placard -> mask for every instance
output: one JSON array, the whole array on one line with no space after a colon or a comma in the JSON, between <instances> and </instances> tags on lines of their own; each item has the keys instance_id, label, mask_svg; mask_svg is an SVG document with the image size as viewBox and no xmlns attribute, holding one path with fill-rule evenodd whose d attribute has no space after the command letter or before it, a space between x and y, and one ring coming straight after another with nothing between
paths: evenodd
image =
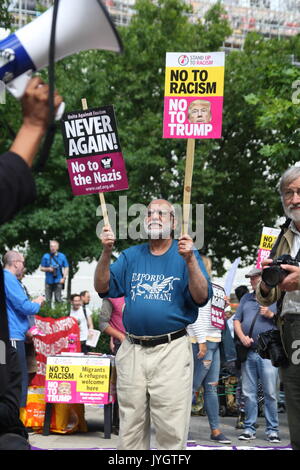
<instances>
[{"instance_id":1,"label":"placard","mask_svg":"<svg viewBox=\"0 0 300 470\"><path fill-rule=\"evenodd\" d=\"M88 332L88 338L86 342L86 345L94 348L96 347L100 337L101 333L99 330L93 329L89 329Z\"/></svg>"},{"instance_id":2,"label":"placard","mask_svg":"<svg viewBox=\"0 0 300 470\"><path fill-rule=\"evenodd\" d=\"M268 227L263 227L260 243L257 256L256 264L256 268L261 269L262 267L262 262L269 257L271 251L273 247L280 232L280 229Z\"/></svg>"},{"instance_id":3,"label":"placard","mask_svg":"<svg viewBox=\"0 0 300 470\"><path fill-rule=\"evenodd\" d=\"M225 329L225 303L226 305L225 297L225 293L224 289L220 286L212 283L213 292L213 296L211 302L211 325L217 328L221 329Z\"/></svg>"},{"instance_id":4,"label":"placard","mask_svg":"<svg viewBox=\"0 0 300 470\"><path fill-rule=\"evenodd\" d=\"M80 352L80 333L78 323L75 318L69 316L56 319L49 317L43 317L36 315L35 318L35 327L31 330L33 342L36 354L36 360L37 370L35 375L30 384L38 386L44 386L45 382L47 357L69 351L70 347L69 339L73 336L74 340L72 345L74 352Z\"/></svg>"},{"instance_id":5,"label":"placard","mask_svg":"<svg viewBox=\"0 0 300 470\"><path fill-rule=\"evenodd\" d=\"M238 266L241 260L241 258L239 257L235 259L231 266L229 271L228 271L226 276L224 288L225 294L228 297L230 297L231 291Z\"/></svg>"},{"instance_id":6,"label":"placard","mask_svg":"<svg viewBox=\"0 0 300 470\"><path fill-rule=\"evenodd\" d=\"M74 403L107 404L115 401L115 387L114 356L108 356L104 357L90 356L71 357L69 356L53 356L47 358L46 378L45 387L45 401L51 403Z\"/></svg>"},{"instance_id":7,"label":"placard","mask_svg":"<svg viewBox=\"0 0 300 470\"><path fill-rule=\"evenodd\" d=\"M166 53L166 60L163 138L220 138L222 131L222 119L224 84L224 76L225 52L215 52L211 53Z\"/></svg>"},{"instance_id":8,"label":"placard","mask_svg":"<svg viewBox=\"0 0 300 470\"><path fill-rule=\"evenodd\" d=\"M114 191L128 189L128 182L125 165L118 136L115 115L113 106L105 106L97 108L68 112L63 115L61 123L68 169L73 195L81 195Z\"/></svg>"}]
</instances>

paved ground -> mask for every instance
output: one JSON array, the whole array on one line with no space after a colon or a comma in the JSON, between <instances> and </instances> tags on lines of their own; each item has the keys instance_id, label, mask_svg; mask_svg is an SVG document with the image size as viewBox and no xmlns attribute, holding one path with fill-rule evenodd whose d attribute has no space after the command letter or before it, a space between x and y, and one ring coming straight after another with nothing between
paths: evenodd
<instances>
[{"instance_id":1,"label":"paved ground","mask_svg":"<svg viewBox=\"0 0 300 470\"><path fill-rule=\"evenodd\" d=\"M281 443L277 444L272 444L267 441L264 433L265 423L264 418L258 418L259 427L256 434L258 438L247 443L238 440L238 437L242 431L235 429L236 417L221 417L221 430L226 436L232 440L232 445L223 446L210 441L210 435L208 423L206 417L192 417L190 427L191 437L196 440L196 446L188 447L186 449L195 450L202 448L213 449L237 449L265 448L272 448L283 449L289 446L289 437L286 413L279 413ZM104 416L103 409L92 405L85 405L85 416L88 426L88 433L77 433L70 435L51 434L48 436L32 433L30 435L30 444L34 447L40 449L107 449L112 450L116 449L118 437L112 434L110 439L104 439ZM155 437L153 432L152 447L155 450Z\"/></svg>"}]
</instances>

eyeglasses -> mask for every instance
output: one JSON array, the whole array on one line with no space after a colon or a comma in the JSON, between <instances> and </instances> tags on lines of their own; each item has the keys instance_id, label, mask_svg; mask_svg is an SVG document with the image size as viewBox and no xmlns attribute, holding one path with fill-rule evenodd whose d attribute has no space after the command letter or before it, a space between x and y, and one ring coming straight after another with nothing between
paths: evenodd
<instances>
[{"instance_id":1,"label":"eyeglasses","mask_svg":"<svg viewBox=\"0 0 300 470\"><path fill-rule=\"evenodd\" d=\"M190 110L190 113L193 114L198 114L200 111L200 113L209 112L209 108L207 107L203 107L201 108L194 108Z\"/></svg>"},{"instance_id":2,"label":"eyeglasses","mask_svg":"<svg viewBox=\"0 0 300 470\"><path fill-rule=\"evenodd\" d=\"M295 189L297 190L291 190L291 189L284 191L283 190L283 195L284 199L289 200L293 198L295 193L299 198L300 196L300 188Z\"/></svg>"},{"instance_id":3,"label":"eyeglasses","mask_svg":"<svg viewBox=\"0 0 300 470\"><path fill-rule=\"evenodd\" d=\"M172 211L164 210L154 210L150 209L149 211L148 209L147 216L148 218L152 217L156 214L155 213L160 217L158 218L165 218L169 216L170 215L174 216L174 213Z\"/></svg>"}]
</instances>

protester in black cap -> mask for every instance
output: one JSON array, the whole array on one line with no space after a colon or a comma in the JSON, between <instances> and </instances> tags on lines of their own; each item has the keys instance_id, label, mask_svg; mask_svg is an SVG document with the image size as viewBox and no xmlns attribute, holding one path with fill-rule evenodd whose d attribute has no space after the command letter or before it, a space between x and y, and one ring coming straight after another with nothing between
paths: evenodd
<instances>
[{"instance_id":1,"label":"protester in black cap","mask_svg":"<svg viewBox=\"0 0 300 470\"><path fill-rule=\"evenodd\" d=\"M23 122L9 151L0 156L0 224L7 221L24 206L34 201L36 195L34 181L30 170L42 139L47 128L49 111L48 100L49 88L39 77L35 77L29 82L22 100ZM0 263L0 450L8 449L12 450L22 450L31 448L27 440L28 435L26 430L19 418L19 413L21 389L21 373L16 350L10 345L6 309L2 267ZM55 93L55 109L62 102L62 98Z\"/></svg>"}]
</instances>

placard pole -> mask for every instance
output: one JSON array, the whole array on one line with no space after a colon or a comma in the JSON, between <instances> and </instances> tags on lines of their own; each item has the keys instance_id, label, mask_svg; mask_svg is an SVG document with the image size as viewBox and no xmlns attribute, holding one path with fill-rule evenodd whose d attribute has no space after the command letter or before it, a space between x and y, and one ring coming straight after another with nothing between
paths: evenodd
<instances>
[{"instance_id":1,"label":"placard pole","mask_svg":"<svg viewBox=\"0 0 300 470\"><path fill-rule=\"evenodd\" d=\"M187 234L188 232L190 208L191 193L193 170L194 161L195 143L195 139L187 139L186 165L185 168L184 188L183 197L183 217L182 230L182 234Z\"/></svg>"}]
</instances>

